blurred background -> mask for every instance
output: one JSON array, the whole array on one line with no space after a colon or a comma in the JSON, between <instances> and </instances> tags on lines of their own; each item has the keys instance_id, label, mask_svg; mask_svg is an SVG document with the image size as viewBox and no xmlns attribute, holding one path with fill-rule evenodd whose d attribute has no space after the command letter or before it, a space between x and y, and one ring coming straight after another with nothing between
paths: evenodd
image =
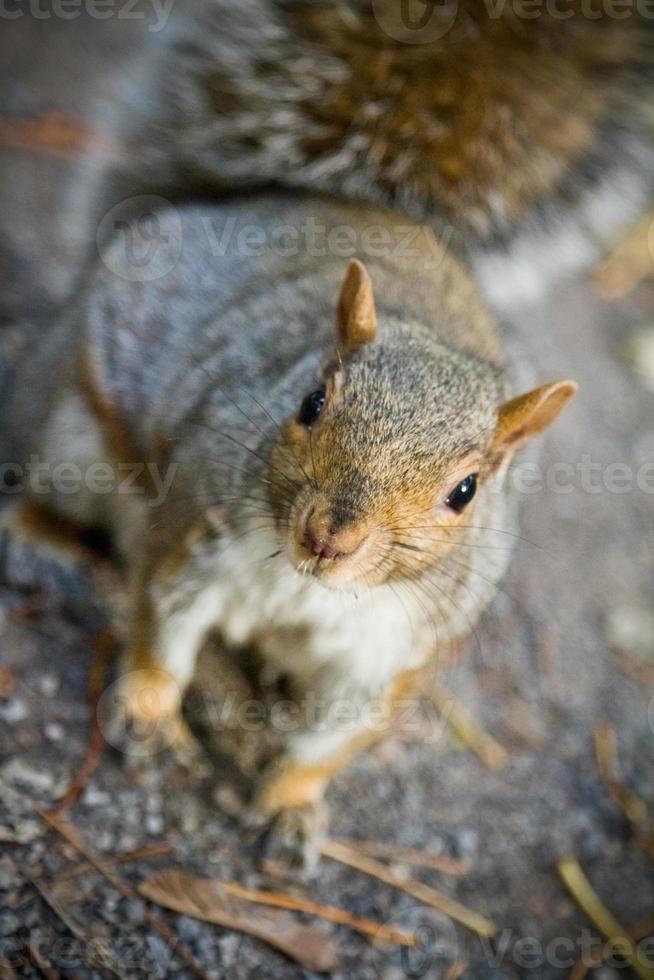
<instances>
[{"instance_id":1,"label":"blurred background","mask_svg":"<svg viewBox=\"0 0 654 980\"><path fill-rule=\"evenodd\" d=\"M518 377L576 377L582 392L545 440L542 465L565 462L576 474L569 489L559 492L555 481L522 499L522 535L505 586L444 681L453 699L481 727L482 749L425 703L397 735L350 766L329 791L334 834L420 849L466 864L465 875L414 867L409 873L491 918L500 930L493 944L397 890L326 860L304 895L398 927L424 927L422 958L339 929L341 977L464 977L468 980L568 976L588 943L598 952L599 933L557 874L557 859L572 853L622 927L637 926L642 937L654 934L653 846L654 796L654 282L646 279L618 300L604 301L587 273L563 282L545 298L515 311L502 327ZM308 972L255 938L166 911L167 939L148 921L144 900L118 893L106 876L86 867L70 872L80 855L45 824L34 807L58 800L81 764L89 735L87 677L95 640L106 619L97 582L120 599L115 572L104 558L65 568L44 555L15 555L4 549L0 582L0 935L0 976L192 976L179 944L212 977L303 977ZM108 209L133 195L161 190L131 134L156 100L152 81L167 43L191 11L178 1L171 15L141 0L123 16L58 15L35 1L31 8L7 8L0 15L0 409L18 356L29 354L97 259L97 230ZM269 888L237 825L216 803L216 793L230 794L226 775L195 780L163 756L137 777L108 752L72 812L75 828L107 859L155 844L165 856L137 855L120 870L132 889L156 868L171 865ZM584 458L604 473L615 464L649 475L650 490L582 480ZM220 702L231 680L215 667L221 651L209 647L203 656L201 684ZM629 967L619 960L587 969L598 980L627 975ZM615 747L618 764L600 771ZM398 874L410 871L398 857Z\"/></svg>"}]
</instances>

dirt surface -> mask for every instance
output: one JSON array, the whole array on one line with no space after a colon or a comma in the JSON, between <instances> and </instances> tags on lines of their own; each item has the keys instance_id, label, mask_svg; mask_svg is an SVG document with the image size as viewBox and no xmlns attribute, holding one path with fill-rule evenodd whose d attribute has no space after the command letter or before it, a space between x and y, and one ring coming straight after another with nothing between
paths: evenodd
<instances>
[{"instance_id":1,"label":"dirt surface","mask_svg":"<svg viewBox=\"0 0 654 980\"><path fill-rule=\"evenodd\" d=\"M333 835L400 843L466 859L471 871L458 879L427 869L412 873L495 921L499 931L493 943L485 942L389 886L327 860L304 890L313 898L383 922L423 930L420 956L368 941L344 927L331 927L340 949L340 976L362 978L444 977L454 960L465 961L465 980L562 977L598 934L559 881L554 863L563 853L575 853L600 897L626 927L654 910L653 866L599 779L592 736L600 720L616 726L622 777L654 816L654 621L654 399L651 362L654 292L647 284L618 304L603 303L587 281L562 285L550 299L516 314L505 326L507 346L521 382L571 375L581 383L581 394L545 440L540 464L545 478L538 489L522 470L521 534L508 578L465 652L444 678L448 689L509 752L507 765L494 773L456 739L432 706L424 703L396 737L354 762L329 791ZM176 943L162 937L146 918L146 902L122 896L103 874L87 866L68 878L61 873L80 863L79 855L34 809L57 801L80 768L90 733L87 677L108 594L119 602L115 572L98 562L69 562L2 538L0 598L0 951L21 976L105 976L190 977ZM98 218L125 190L107 182L104 152L56 155L47 146L9 147L5 129L0 144L2 294L0 298L0 385L10 384L11 366L26 338L29 345L69 294L87 261L92 261ZM166 842L171 853L121 864L119 874L134 887L155 870L173 866L259 886L280 885L259 871L259 850L215 802L229 796L230 780L219 764L208 775L189 774L165 755L155 756L143 771L131 771L108 749L69 818L96 853L108 858L148 843ZM112 135L118 89L142 70L139 58L147 33L141 21L37 21L26 18L4 24L0 42L4 98L1 118L16 121L59 111ZM255 939L164 910L162 919L210 977L299 977L309 975ZM220 664L216 645L203 654L199 686L205 704L223 704L230 683L245 683ZM596 980L628 975L625 965L617 961L592 972ZM214 713L209 743L220 742L220 717Z\"/></svg>"}]
</instances>

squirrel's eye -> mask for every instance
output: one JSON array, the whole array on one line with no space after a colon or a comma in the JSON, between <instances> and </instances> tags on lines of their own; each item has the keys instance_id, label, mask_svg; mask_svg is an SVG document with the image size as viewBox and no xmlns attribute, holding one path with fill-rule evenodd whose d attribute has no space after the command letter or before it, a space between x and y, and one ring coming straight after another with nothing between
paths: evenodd
<instances>
[{"instance_id":1,"label":"squirrel's eye","mask_svg":"<svg viewBox=\"0 0 654 980\"><path fill-rule=\"evenodd\" d=\"M314 423L320 414L325 402L325 390L324 387L317 390L305 397L301 405L298 419L301 424L308 427Z\"/></svg>"},{"instance_id":2,"label":"squirrel's eye","mask_svg":"<svg viewBox=\"0 0 654 980\"><path fill-rule=\"evenodd\" d=\"M460 482L448 497L445 504L457 513L461 513L468 504L474 498L477 487L477 474L473 473Z\"/></svg>"}]
</instances>

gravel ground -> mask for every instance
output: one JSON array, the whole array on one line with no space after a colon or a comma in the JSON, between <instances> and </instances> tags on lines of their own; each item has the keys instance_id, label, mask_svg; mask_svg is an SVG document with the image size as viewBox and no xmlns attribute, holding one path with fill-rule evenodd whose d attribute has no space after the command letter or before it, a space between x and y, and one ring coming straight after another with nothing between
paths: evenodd
<instances>
[{"instance_id":1,"label":"gravel ground","mask_svg":"<svg viewBox=\"0 0 654 980\"><path fill-rule=\"evenodd\" d=\"M332 927L342 958L338 976L364 978L444 977L454 959L466 961L465 980L566 977L576 953L597 934L556 877L555 859L568 851L576 855L599 895L625 926L654 910L653 867L598 779L592 733L600 720L616 726L623 779L654 814L654 633L652 593L654 578L654 367L654 289L646 284L621 304L603 304L587 281L568 282L546 301L520 312L505 326L508 350L522 381L566 375L580 380L582 392L545 440L542 461L550 485L522 495L522 534L506 584L446 679L447 686L509 753L508 765L493 773L455 739L428 704L398 735L351 764L329 791L333 833L425 848L470 861L470 873L457 879L426 869L416 875L497 922L500 932L490 945L396 890L326 859L308 889L312 897L397 926L422 929L427 942L419 957L367 941L344 927ZM48 976L47 964L62 976L190 977L175 945L162 939L146 918L146 903L122 897L104 876L89 868L61 876L80 862L72 846L45 825L34 808L58 800L79 768L88 739L87 673L107 594L119 598L115 572L99 559L74 563L4 540L0 593L0 950L21 976ZM170 844L171 854L121 864L120 875L134 887L155 870L172 866L256 885L274 883L258 870L258 849L215 803L217 785L227 795L231 777L218 759L210 775L190 775L163 754L139 772L108 750L69 817L95 852L105 857L158 841ZM19 347L69 294L86 260L98 218L117 191L104 183L104 165L0 147L3 292L0 298L0 384L6 385ZM18 116L59 109L109 126L112 86L130 77L143 33L117 22L48 22L47 50L41 21L5 23L0 47L8 97L2 112ZM173 913L161 913L175 935L211 977L300 977L309 975L256 940ZM214 643L203 654L198 686L205 704L244 682ZM627 975L620 962L593 971L595 980ZM574 466L569 493L554 486L567 477L550 463ZM197 697L190 697L190 719L204 724ZM614 464L625 464L632 486L620 489L620 472ZM242 767L256 766L256 745Z\"/></svg>"}]
</instances>

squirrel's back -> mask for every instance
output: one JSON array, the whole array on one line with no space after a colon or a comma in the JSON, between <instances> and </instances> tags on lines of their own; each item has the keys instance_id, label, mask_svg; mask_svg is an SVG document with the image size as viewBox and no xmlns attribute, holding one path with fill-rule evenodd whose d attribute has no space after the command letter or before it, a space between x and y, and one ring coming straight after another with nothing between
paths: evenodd
<instances>
[{"instance_id":1,"label":"squirrel's back","mask_svg":"<svg viewBox=\"0 0 654 980\"><path fill-rule=\"evenodd\" d=\"M378 308L402 320L429 323L435 334L449 346L500 368L503 360L495 325L469 275L426 228L384 209L299 194L269 193L226 201L172 207L152 215L150 222L125 222L100 251L100 259L86 286L55 331L46 357L27 358L10 395L7 432L14 459L21 459L57 396L74 379L113 432L129 432L129 445L118 444L120 458L144 458L180 417L189 416L209 374L217 386L237 397L244 388L263 401L278 382L308 356L319 357L331 349L335 301L348 260L357 256L366 263L376 287Z\"/></svg>"}]
</instances>

